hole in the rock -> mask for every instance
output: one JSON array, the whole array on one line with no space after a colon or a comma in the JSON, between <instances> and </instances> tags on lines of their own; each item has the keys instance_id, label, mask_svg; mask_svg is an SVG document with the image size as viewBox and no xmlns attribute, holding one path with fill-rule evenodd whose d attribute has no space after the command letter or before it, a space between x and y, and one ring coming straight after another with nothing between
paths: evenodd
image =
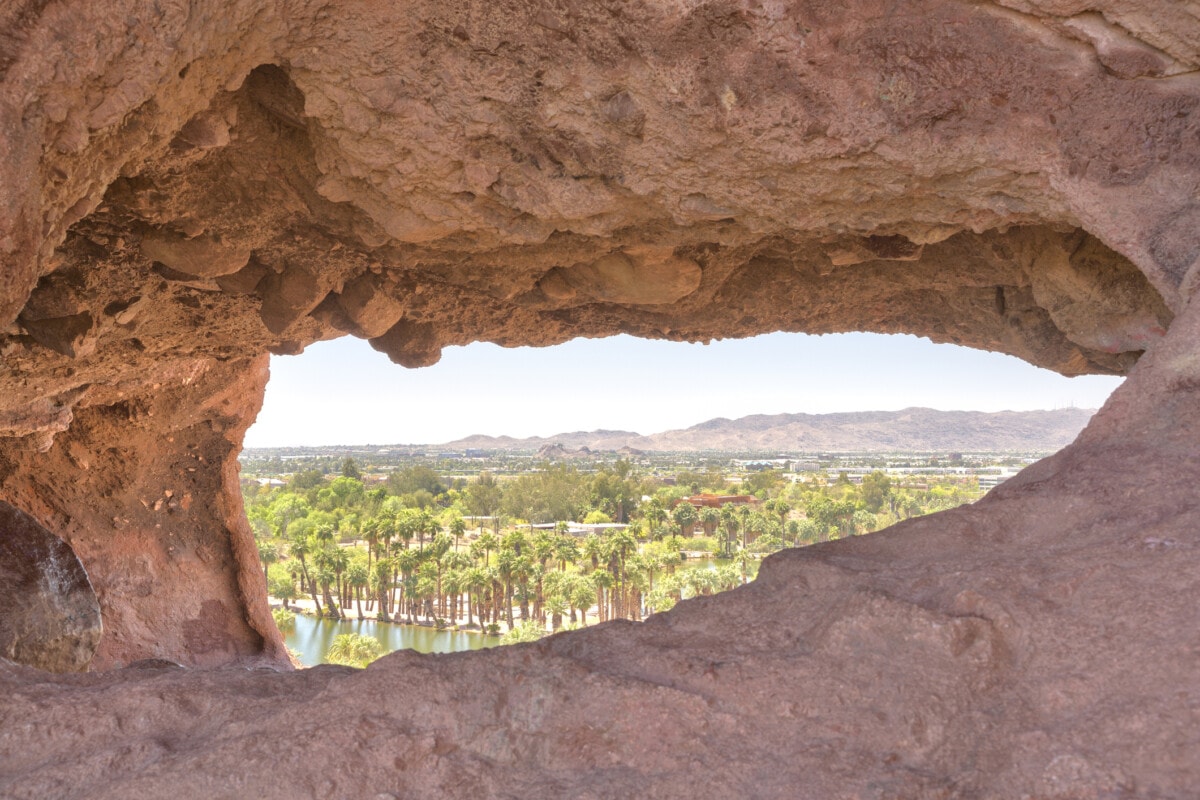
<instances>
[{"instance_id":1,"label":"hole in the rock","mask_svg":"<svg viewBox=\"0 0 1200 800\"><path fill-rule=\"evenodd\" d=\"M0 501L0 606L5 610L0 616L0 656L15 662L55 672L81 671L87 668L100 639L102 628L99 606L86 572L70 546L27 514L7 503Z\"/></svg>"},{"instance_id":2,"label":"hole in the rock","mask_svg":"<svg viewBox=\"0 0 1200 800\"><path fill-rule=\"evenodd\" d=\"M243 490L281 628L301 663L363 663L377 653L403 647L438 652L482 647L615 618L641 619L685 599L734 587L752 579L760 559L776 550L876 531L908 518L970 502L1023 466L1068 444L1121 379L1106 377L1067 378L1007 356L900 336L851 334L822 337L777 334L704 346L634 339L578 340L550 348L448 347L440 364L421 370L398 369L357 339L311 345L302 357L275 358L263 410L243 450Z\"/></svg>"}]
</instances>

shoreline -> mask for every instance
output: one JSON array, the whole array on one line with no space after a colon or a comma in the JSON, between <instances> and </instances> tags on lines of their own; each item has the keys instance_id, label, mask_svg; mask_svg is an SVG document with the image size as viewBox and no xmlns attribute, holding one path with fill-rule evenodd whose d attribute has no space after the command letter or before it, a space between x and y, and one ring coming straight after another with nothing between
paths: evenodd
<instances>
[{"instance_id":1,"label":"shoreline","mask_svg":"<svg viewBox=\"0 0 1200 800\"><path fill-rule=\"evenodd\" d=\"M343 619L338 619L317 615L311 599L290 601L288 610L307 617L335 622L354 622L363 621L381 624L424 628L435 632L440 631L474 634L501 637L508 631L504 630L493 634L483 630L479 623L467 623L464 618L457 618L442 627L427 621L416 621L396 620L384 621L377 618L376 613L364 610L365 614L360 617L353 606L343 610ZM284 608L282 601L273 596L267 596L270 609ZM586 616L592 619L586 626L600 624L597 616L589 610ZM508 628L507 624L503 619L499 624L503 628ZM569 623L569 619L564 619L563 628ZM553 632L547 624L547 633Z\"/></svg>"}]
</instances>

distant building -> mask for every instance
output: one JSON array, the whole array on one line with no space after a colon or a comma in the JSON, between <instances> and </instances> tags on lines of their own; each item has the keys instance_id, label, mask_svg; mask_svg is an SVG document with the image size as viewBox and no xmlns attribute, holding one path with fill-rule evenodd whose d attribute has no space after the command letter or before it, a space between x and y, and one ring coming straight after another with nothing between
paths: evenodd
<instances>
[{"instance_id":1,"label":"distant building","mask_svg":"<svg viewBox=\"0 0 1200 800\"><path fill-rule=\"evenodd\" d=\"M587 523L567 522L567 533L577 537L584 537L591 534L601 534L628 528L628 524L614 523ZM539 523L530 525L533 530L556 530L559 523Z\"/></svg>"},{"instance_id":2,"label":"distant building","mask_svg":"<svg viewBox=\"0 0 1200 800\"><path fill-rule=\"evenodd\" d=\"M990 474L980 474L977 476L979 488L984 491L989 491L1015 475L1019 470L1012 468L1001 468L998 473Z\"/></svg>"},{"instance_id":3,"label":"distant building","mask_svg":"<svg viewBox=\"0 0 1200 800\"><path fill-rule=\"evenodd\" d=\"M703 493L684 498L678 502L686 502L698 508L720 508L727 503L737 506L744 505L756 505L760 503L759 499L751 495L717 495L709 493Z\"/></svg>"}]
</instances>

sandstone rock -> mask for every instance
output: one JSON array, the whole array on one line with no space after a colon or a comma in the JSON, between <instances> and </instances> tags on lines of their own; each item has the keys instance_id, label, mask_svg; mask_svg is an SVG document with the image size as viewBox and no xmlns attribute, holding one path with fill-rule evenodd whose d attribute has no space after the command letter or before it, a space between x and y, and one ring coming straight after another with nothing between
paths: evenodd
<instances>
[{"instance_id":1,"label":"sandstone rock","mask_svg":"<svg viewBox=\"0 0 1200 800\"><path fill-rule=\"evenodd\" d=\"M436 330L431 324L402 320L391 327L384 335L369 340L370 345L375 349L387 355L392 362L409 368L429 366L440 360L441 352L441 345L437 338Z\"/></svg>"},{"instance_id":2,"label":"sandstone rock","mask_svg":"<svg viewBox=\"0 0 1200 800\"><path fill-rule=\"evenodd\" d=\"M1196 785L1194 571L1197 331L1200 29L1191 4L1159 0L851 0L841 3L448 4L322 3L62 1L0 8L0 498L56 524L90 574L106 623L91 666L108 674L54 678L5 665L0 794L109 796L360 795L1053 797L1188 796ZM441 659L397 656L364 673L319 669L295 675L114 668L156 657L192 667L288 662L266 607L262 577L238 490L236 452L261 400L268 352L294 352L352 330L404 365L433 364L443 346L482 340L537 345L615 333L700 340L777 330L906 332L1009 353L1067 374L1133 374L1077 444L982 503L881 534L772 559L758 584L636 627L616 625L522 649ZM195 502L152 509L167 487Z\"/></svg>"},{"instance_id":3,"label":"sandstone rock","mask_svg":"<svg viewBox=\"0 0 1200 800\"><path fill-rule=\"evenodd\" d=\"M94 320L89 312L83 312L69 316L39 319L22 319L22 326L36 342L56 352L74 358L79 358L94 353L97 342L94 332Z\"/></svg>"},{"instance_id":4,"label":"sandstone rock","mask_svg":"<svg viewBox=\"0 0 1200 800\"><path fill-rule=\"evenodd\" d=\"M382 336L403 317L405 307L401 299L395 297L394 291L388 291L387 282L371 274L367 274L348 282L338 296L338 304L352 324L355 335L368 339Z\"/></svg>"},{"instance_id":5,"label":"sandstone rock","mask_svg":"<svg viewBox=\"0 0 1200 800\"><path fill-rule=\"evenodd\" d=\"M199 236L192 238L155 231L143 236L141 247L143 254L151 260L161 262L171 269L188 276L210 278L234 274L246 266L250 256L249 251L225 245L215 237Z\"/></svg>"},{"instance_id":6,"label":"sandstone rock","mask_svg":"<svg viewBox=\"0 0 1200 800\"><path fill-rule=\"evenodd\" d=\"M270 273L257 285L257 291L262 298L260 313L263 323L270 332L280 334L315 308L323 298L324 294L316 277L303 268L290 266L280 273Z\"/></svg>"},{"instance_id":7,"label":"sandstone rock","mask_svg":"<svg viewBox=\"0 0 1200 800\"><path fill-rule=\"evenodd\" d=\"M730 593L687 601L641 624L616 622L556 636L540 643L452 655L392 654L363 671L327 666L287 674L150 668L55 678L0 665L0 688L9 699L0 733L0 792L15 797L82 792L96 798L207 797L229 786L263 799L321 795L450 797L511 796L515 788L538 797L1103 797L1188 797L1200 759L1194 704L1196 620L1190 599L1200 587L1196 550L1200 366L1181 362L1200 333L1200 313L1174 324L1168 345L1151 352L1077 443L1001 487L977 504L903 523L892 530L777 554L763 564L758 581ZM97 759L114 767L102 785L93 776Z\"/></svg>"},{"instance_id":8,"label":"sandstone rock","mask_svg":"<svg viewBox=\"0 0 1200 800\"><path fill-rule=\"evenodd\" d=\"M86 573L70 547L23 512L0 500L0 605L5 610L0 616L0 658L54 672L83 671L91 660L103 630L99 605Z\"/></svg>"},{"instance_id":9,"label":"sandstone rock","mask_svg":"<svg viewBox=\"0 0 1200 800\"><path fill-rule=\"evenodd\" d=\"M556 270L542 279L538 285L550 299L573 300L581 296L584 301L637 305L654 305L674 302L695 291L701 281L701 269L694 260L674 257L669 248L638 247L608 254L593 262Z\"/></svg>"}]
</instances>

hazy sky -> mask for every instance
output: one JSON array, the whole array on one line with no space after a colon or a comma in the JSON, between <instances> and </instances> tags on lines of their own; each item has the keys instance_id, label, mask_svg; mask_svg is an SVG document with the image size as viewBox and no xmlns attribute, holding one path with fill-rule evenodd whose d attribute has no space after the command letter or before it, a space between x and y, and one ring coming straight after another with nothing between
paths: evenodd
<instances>
[{"instance_id":1,"label":"hazy sky","mask_svg":"<svg viewBox=\"0 0 1200 800\"><path fill-rule=\"evenodd\" d=\"M446 348L439 364L412 371L392 364L363 341L351 337L312 345L301 356L273 357L264 406L245 443L248 447L344 444L439 443L477 433L522 437L601 428L629 430L645 434L685 427L719 416L732 418L759 413L896 410L915 405L947 410L1033 410L1071 406L1098 408L1121 380L1109 377L1066 378L1007 356L934 343L916 337L857 333L820 336L777 334L700 345L641 340L627 336L571 342L550 348L503 348L488 344Z\"/></svg>"}]
</instances>

